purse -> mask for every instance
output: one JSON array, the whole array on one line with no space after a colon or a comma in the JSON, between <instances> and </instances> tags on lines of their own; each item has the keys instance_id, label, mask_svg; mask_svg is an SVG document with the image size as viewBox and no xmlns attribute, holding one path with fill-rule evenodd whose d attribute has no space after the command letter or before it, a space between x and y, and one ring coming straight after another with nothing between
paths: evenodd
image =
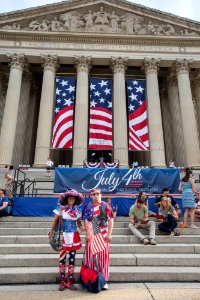
<instances>
[{"instance_id":1,"label":"purse","mask_svg":"<svg viewBox=\"0 0 200 300\"><path fill-rule=\"evenodd\" d=\"M82 263L82 264L79 277L78 278L78 283L88 291L92 293L99 293L104 287L106 283L106 281L102 273L97 271L98 270L91 270L89 267ZM95 265L97 269L97 259L95 256Z\"/></svg>"},{"instance_id":2,"label":"purse","mask_svg":"<svg viewBox=\"0 0 200 300\"><path fill-rule=\"evenodd\" d=\"M49 242L49 243L53 250L58 252L62 249L63 245L63 239L62 222L62 218L63 217L59 216L58 222L54 230L54 232Z\"/></svg>"}]
</instances>

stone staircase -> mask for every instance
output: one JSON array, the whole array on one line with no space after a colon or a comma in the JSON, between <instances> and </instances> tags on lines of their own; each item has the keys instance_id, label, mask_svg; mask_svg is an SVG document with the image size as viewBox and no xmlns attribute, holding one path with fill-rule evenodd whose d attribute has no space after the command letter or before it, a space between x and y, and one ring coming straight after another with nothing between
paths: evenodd
<instances>
[{"instance_id":1,"label":"stone staircase","mask_svg":"<svg viewBox=\"0 0 200 300\"><path fill-rule=\"evenodd\" d=\"M22 169L22 173L19 173L19 178L18 176L19 181L24 179L23 173L26 173L25 174L25 178L27 178L27 180L25 183L25 189L30 185L31 181L35 180L34 189L35 193L37 193L37 196L46 196L53 197L54 183L55 171L51 169L51 177L46 177L46 169L28 168L30 169ZM5 185L5 175L6 173L11 174L11 171L8 170L4 168L0 168L0 187L4 187ZM30 195L33 187L31 184L29 191L27 189L25 192L25 196L26 196ZM18 188L18 192L19 194L19 190Z\"/></svg>"},{"instance_id":2,"label":"stone staircase","mask_svg":"<svg viewBox=\"0 0 200 300\"><path fill-rule=\"evenodd\" d=\"M200 229L182 229L180 237L171 237L161 234L156 228L156 240L158 244L155 246L148 245L144 246L133 236L128 228L128 217L118 217L115 221L113 233L113 239L111 245L110 281L117 282L157 282L178 281L183 282L200 281ZM0 284L16 284L21 283L25 284L34 283L42 284L47 283L54 283L58 277L58 265L59 257L58 253L54 252L49 245L47 235L52 221L52 217L9 217L0 219ZM84 247L77 253L76 270L76 278L80 269ZM82 236L82 241L84 244L84 236ZM195 223L200 226L200 222Z\"/></svg>"}]
</instances>

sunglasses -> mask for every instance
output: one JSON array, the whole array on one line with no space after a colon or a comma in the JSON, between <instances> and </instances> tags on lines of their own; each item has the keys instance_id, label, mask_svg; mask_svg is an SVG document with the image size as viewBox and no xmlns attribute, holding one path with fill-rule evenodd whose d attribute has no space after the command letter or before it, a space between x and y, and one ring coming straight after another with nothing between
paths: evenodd
<instances>
[{"instance_id":1,"label":"sunglasses","mask_svg":"<svg viewBox=\"0 0 200 300\"><path fill-rule=\"evenodd\" d=\"M95 196L97 196L101 194L99 193L93 193L90 195Z\"/></svg>"}]
</instances>

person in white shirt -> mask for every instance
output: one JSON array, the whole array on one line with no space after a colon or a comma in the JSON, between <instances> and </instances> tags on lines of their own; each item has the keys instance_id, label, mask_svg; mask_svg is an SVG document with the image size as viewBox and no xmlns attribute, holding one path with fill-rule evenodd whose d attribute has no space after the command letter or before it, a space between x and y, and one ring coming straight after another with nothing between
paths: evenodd
<instances>
[{"instance_id":1,"label":"person in white shirt","mask_svg":"<svg viewBox=\"0 0 200 300\"><path fill-rule=\"evenodd\" d=\"M50 158L48 158L46 164L46 169L47 175L45 176L50 177L51 176L51 172L50 171L54 164L53 161L52 162Z\"/></svg>"}]
</instances>

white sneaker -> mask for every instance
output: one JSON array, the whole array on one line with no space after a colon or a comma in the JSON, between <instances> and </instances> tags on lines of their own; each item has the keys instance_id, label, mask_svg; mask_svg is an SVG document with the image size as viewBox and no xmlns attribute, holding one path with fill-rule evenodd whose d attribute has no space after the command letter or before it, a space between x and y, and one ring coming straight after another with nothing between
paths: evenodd
<instances>
[{"instance_id":1,"label":"white sneaker","mask_svg":"<svg viewBox=\"0 0 200 300\"><path fill-rule=\"evenodd\" d=\"M108 283L105 283L104 288L103 286L103 290L108 290Z\"/></svg>"}]
</instances>

